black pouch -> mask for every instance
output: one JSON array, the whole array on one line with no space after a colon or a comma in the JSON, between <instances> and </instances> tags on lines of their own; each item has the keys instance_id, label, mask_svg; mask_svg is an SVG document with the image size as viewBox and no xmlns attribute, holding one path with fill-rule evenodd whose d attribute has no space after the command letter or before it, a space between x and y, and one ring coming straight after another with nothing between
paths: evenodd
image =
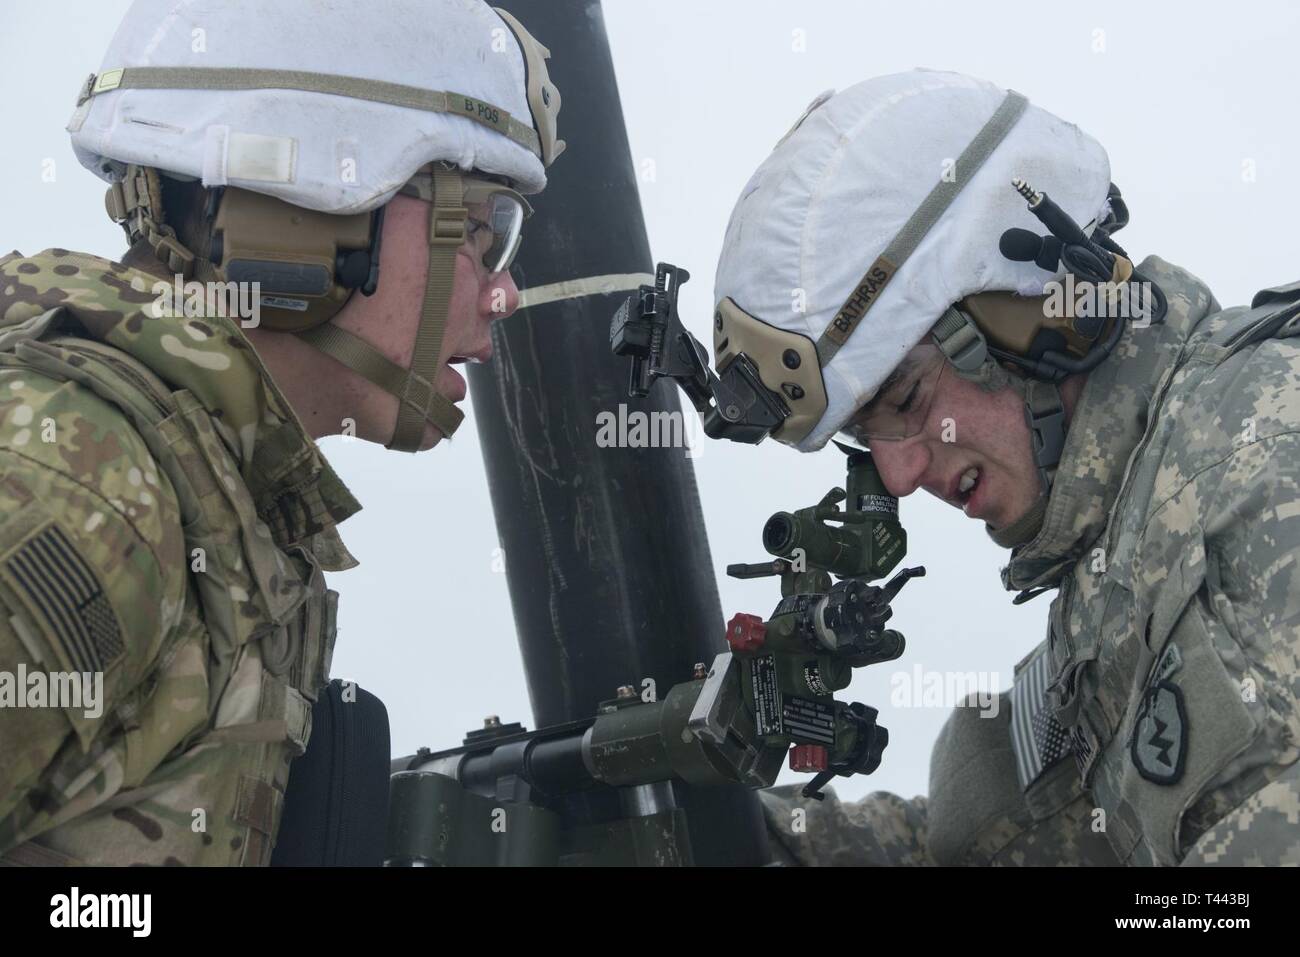
<instances>
[{"instance_id":1,"label":"black pouch","mask_svg":"<svg viewBox=\"0 0 1300 957\"><path fill-rule=\"evenodd\" d=\"M350 683L334 679L322 690L312 711L312 730L306 751L292 763L280 826L270 865L274 866L382 866L389 797L390 753L389 723L386 708L377 697Z\"/></svg>"}]
</instances>

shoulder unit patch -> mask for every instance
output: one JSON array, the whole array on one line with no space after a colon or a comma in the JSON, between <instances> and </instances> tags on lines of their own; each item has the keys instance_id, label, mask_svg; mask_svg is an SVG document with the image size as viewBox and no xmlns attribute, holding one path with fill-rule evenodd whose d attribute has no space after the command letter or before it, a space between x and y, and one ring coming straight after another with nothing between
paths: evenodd
<instances>
[{"instance_id":1,"label":"shoulder unit patch","mask_svg":"<svg viewBox=\"0 0 1300 957\"><path fill-rule=\"evenodd\" d=\"M1130 744L1131 757L1134 765L1143 778L1157 784L1170 785L1179 781L1184 773L1187 748L1188 724L1182 689L1167 678L1158 681L1147 690L1139 709Z\"/></svg>"}]
</instances>

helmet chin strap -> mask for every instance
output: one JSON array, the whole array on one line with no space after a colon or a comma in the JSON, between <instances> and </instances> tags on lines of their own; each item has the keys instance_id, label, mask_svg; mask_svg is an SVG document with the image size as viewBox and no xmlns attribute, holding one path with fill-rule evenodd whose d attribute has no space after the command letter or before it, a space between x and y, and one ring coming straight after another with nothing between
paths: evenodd
<instances>
[{"instance_id":1,"label":"helmet chin strap","mask_svg":"<svg viewBox=\"0 0 1300 957\"><path fill-rule=\"evenodd\" d=\"M1042 494L1049 494L1065 443L1065 415L1064 404L1057 384L1036 379L1011 376L1011 382L1024 399L1026 423L1030 432L1032 453L1037 470Z\"/></svg>"},{"instance_id":2,"label":"helmet chin strap","mask_svg":"<svg viewBox=\"0 0 1300 957\"><path fill-rule=\"evenodd\" d=\"M435 170L434 176L434 197L429 210L428 265L421 316L409 369L403 369L362 339L330 322L296 334L302 339L398 399L399 405L394 434L386 448L415 453L422 445L426 423L434 425L442 437L453 435L465 416L447 397L437 392L434 385L439 368L440 351L447 322L454 280L456 255L465 241L468 210L463 204L463 186L460 174L450 170Z\"/></svg>"},{"instance_id":3,"label":"helmet chin strap","mask_svg":"<svg viewBox=\"0 0 1300 957\"><path fill-rule=\"evenodd\" d=\"M1065 411L1058 384L1002 369L989 352L985 338L971 318L955 308L949 307L933 329L931 337L960 376L992 391L1006 384L1014 388L1024 402L1026 423L1030 431L1032 451L1042 495L1049 495L1065 442Z\"/></svg>"},{"instance_id":4,"label":"helmet chin strap","mask_svg":"<svg viewBox=\"0 0 1300 957\"><path fill-rule=\"evenodd\" d=\"M1065 443L1065 427L1064 404L1057 384L1008 373L1007 379L1024 400L1026 422L1030 432L1032 452L1039 479L1039 494L1031 507L1003 528L995 530L986 526L991 539L1000 547L1012 549L1031 541L1041 529L1054 478Z\"/></svg>"},{"instance_id":5,"label":"helmet chin strap","mask_svg":"<svg viewBox=\"0 0 1300 957\"><path fill-rule=\"evenodd\" d=\"M1023 401L1026 423L1030 433L1031 449L1039 480L1039 494L1031 507L1005 527L995 530L986 526L989 535L999 547L1014 548L1028 542L1038 534L1045 516L1046 506L1065 443L1065 409L1058 385L1003 369L989 353L983 335L969 317L950 307L936 325L932 337L958 375L978 384L987 391L995 391L1006 385L1014 389Z\"/></svg>"}]
</instances>

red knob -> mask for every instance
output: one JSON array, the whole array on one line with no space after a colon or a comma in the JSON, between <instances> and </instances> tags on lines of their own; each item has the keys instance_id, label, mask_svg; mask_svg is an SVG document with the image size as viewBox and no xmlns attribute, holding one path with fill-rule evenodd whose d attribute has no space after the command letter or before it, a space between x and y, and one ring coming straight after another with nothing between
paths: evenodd
<instances>
[{"instance_id":1,"label":"red knob","mask_svg":"<svg viewBox=\"0 0 1300 957\"><path fill-rule=\"evenodd\" d=\"M794 745L789 752L789 765L791 770L798 772L817 772L826 771L828 764L828 752L824 746L803 744L805 745Z\"/></svg>"},{"instance_id":2,"label":"red knob","mask_svg":"<svg viewBox=\"0 0 1300 957\"><path fill-rule=\"evenodd\" d=\"M733 652L753 652L762 647L765 639L765 626L762 619L758 616L744 613L736 613L727 625L726 639Z\"/></svg>"}]
</instances>

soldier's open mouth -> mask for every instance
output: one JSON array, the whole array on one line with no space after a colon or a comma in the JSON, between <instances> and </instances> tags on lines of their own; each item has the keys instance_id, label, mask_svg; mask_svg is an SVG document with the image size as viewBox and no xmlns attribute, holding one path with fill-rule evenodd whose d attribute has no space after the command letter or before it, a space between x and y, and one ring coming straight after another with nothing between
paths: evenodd
<instances>
[{"instance_id":1,"label":"soldier's open mouth","mask_svg":"<svg viewBox=\"0 0 1300 957\"><path fill-rule=\"evenodd\" d=\"M973 466L963 473L958 482L958 501L962 509L968 516L972 515L977 493L981 486L982 473L978 467Z\"/></svg>"}]
</instances>

